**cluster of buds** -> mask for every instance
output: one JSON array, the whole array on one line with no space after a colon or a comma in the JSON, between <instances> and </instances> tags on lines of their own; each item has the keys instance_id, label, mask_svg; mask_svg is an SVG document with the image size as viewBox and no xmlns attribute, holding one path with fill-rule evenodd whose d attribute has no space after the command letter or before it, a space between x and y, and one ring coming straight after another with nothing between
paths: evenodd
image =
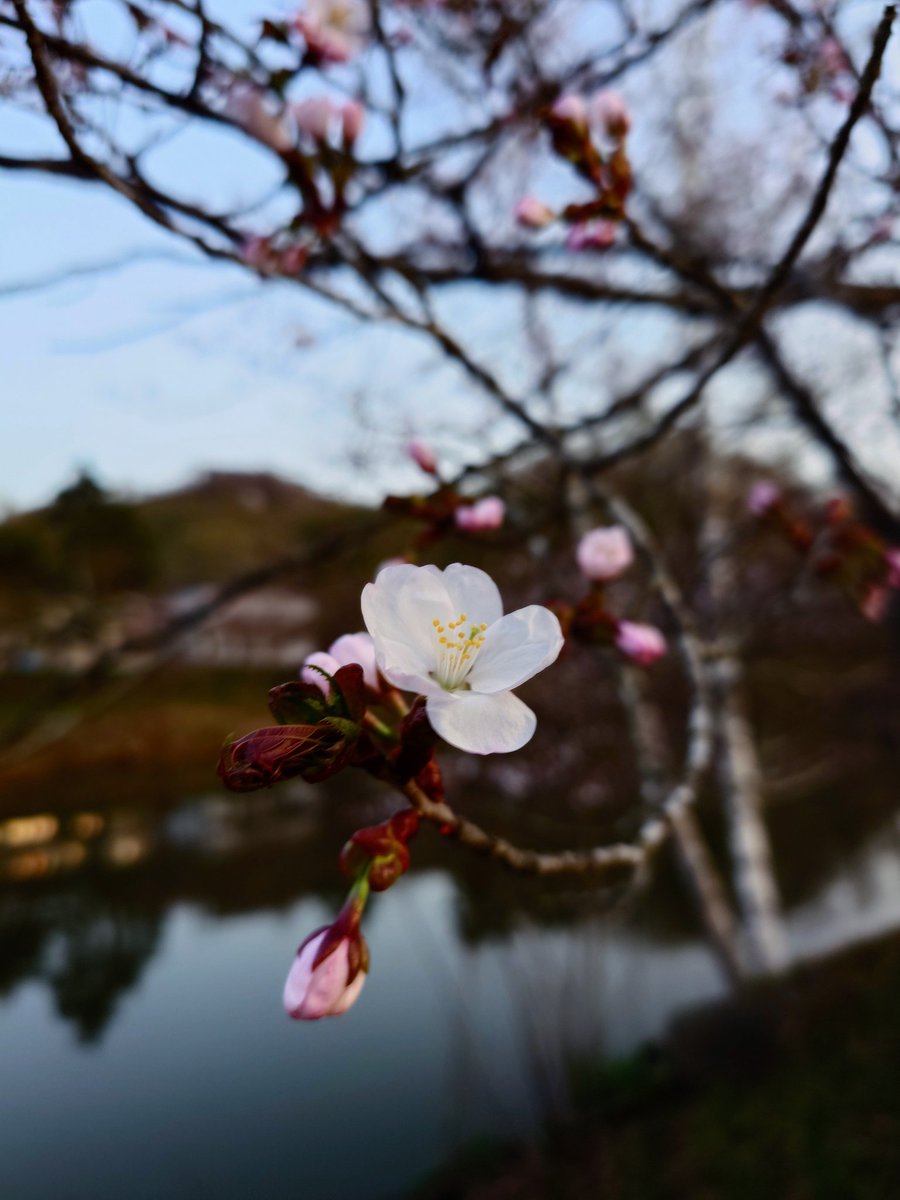
<instances>
[{"instance_id":1,"label":"cluster of buds","mask_svg":"<svg viewBox=\"0 0 900 1200\"><path fill-rule=\"evenodd\" d=\"M269 709L278 724L258 729L226 744L220 756L218 772L226 786L232 791L247 792L270 786L283 780L298 777L308 782L319 782L345 768L365 760L369 752L363 728L367 707L366 686L363 667L357 663L348 663L330 674L321 668L322 679L328 690L302 679L287 682L271 689L268 697Z\"/></svg>"},{"instance_id":2,"label":"cluster of buds","mask_svg":"<svg viewBox=\"0 0 900 1200\"><path fill-rule=\"evenodd\" d=\"M799 516L778 486L768 481L759 481L753 486L748 497L748 508L752 514L780 533L819 577L836 581L868 620L879 621L886 611L890 591L900 589L900 548L892 547L857 518L847 500L839 497L829 500L821 511L805 517Z\"/></svg>"},{"instance_id":3,"label":"cluster of buds","mask_svg":"<svg viewBox=\"0 0 900 1200\"><path fill-rule=\"evenodd\" d=\"M452 533L457 531L478 534L497 530L503 526L506 515L506 505L500 497L491 495L472 500L461 495L452 487L442 482L437 458L431 447L420 439L412 439L407 446L408 457L426 474L432 477L436 485L435 490L429 495L398 496L388 495L384 502L385 509L421 522L424 527L416 537L413 549L414 555Z\"/></svg>"},{"instance_id":4,"label":"cluster of buds","mask_svg":"<svg viewBox=\"0 0 900 1200\"><path fill-rule=\"evenodd\" d=\"M379 892L386 890L408 869L410 861L408 843L418 830L419 820L418 815L414 809L404 809L382 823L360 830L353 834L342 850L339 862L344 874L356 879L365 872L372 891Z\"/></svg>"},{"instance_id":5,"label":"cluster of buds","mask_svg":"<svg viewBox=\"0 0 900 1200\"><path fill-rule=\"evenodd\" d=\"M255 235L245 238L238 248L240 259L244 264L263 275L274 275L292 277L300 274L306 266L310 252L310 245L304 241L292 240L292 235L276 235L267 236Z\"/></svg>"},{"instance_id":6,"label":"cluster of buds","mask_svg":"<svg viewBox=\"0 0 900 1200\"><path fill-rule=\"evenodd\" d=\"M357 831L342 850L339 862L344 873L353 879L351 890L336 920L330 925L314 931L300 945L284 985L283 1002L288 1015L297 1020L313 1020L344 1014L361 993L369 965L368 947L360 929L362 915L370 892L386 891L407 870L410 862L408 843L418 830L418 816L413 809L404 809L378 825Z\"/></svg>"},{"instance_id":7,"label":"cluster of buds","mask_svg":"<svg viewBox=\"0 0 900 1200\"><path fill-rule=\"evenodd\" d=\"M370 11L364 0L306 0L303 7L293 20L293 28L304 40L306 60L313 65L347 62L363 52L370 36Z\"/></svg>"},{"instance_id":8,"label":"cluster of buds","mask_svg":"<svg viewBox=\"0 0 900 1200\"><path fill-rule=\"evenodd\" d=\"M413 778L430 798L444 800L443 786L434 756L434 735L421 702L408 709L401 696L377 671L373 641L367 632L339 637L327 650L307 656L299 679L274 687L269 694L269 707L278 725L257 730L223 747L218 772L228 789L240 792L257 790L294 777L317 783L348 767L357 767L399 786ZM284 987L284 1007L294 1019L313 1020L345 1012L359 995L368 967L368 952L359 924L369 893L387 890L410 866L408 843L418 830L418 816L413 809L404 809L378 825L357 831L342 849L338 865L354 881L348 899L334 923L311 934L300 946Z\"/></svg>"},{"instance_id":9,"label":"cluster of buds","mask_svg":"<svg viewBox=\"0 0 900 1200\"><path fill-rule=\"evenodd\" d=\"M368 632L346 635L306 658L299 677L269 691L269 707L277 723L225 744L218 771L226 786L240 792L256 790L295 776L314 783L354 766L407 792L415 799L445 805L444 787L433 752L437 734L456 748L482 754L516 750L532 737L537 717L512 691L555 660L564 642L557 618L547 609L534 605L505 615L497 585L480 569L455 563L444 570L405 564L386 568L362 592L361 605ZM406 808L377 825L357 831L342 849L339 866L354 881L347 900L334 924L316 931L301 944L285 985L284 1006L298 1020L344 1013L360 993L368 963L368 952L359 926L369 892L389 889L410 866L408 843L418 830L419 811ZM417 693L412 705L405 702L400 690Z\"/></svg>"},{"instance_id":10,"label":"cluster of buds","mask_svg":"<svg viewBox=\"0 0 900 1200\"><path fill-rule=\"evenodd\" d=\"M852 65L843 46L832 34L807 36L801 31L795 32L782 53L782 61L797 70L801 91L808 95L825 91L834 99L842 103L848 103L854 94Z\"/></svg>"},{"instance_id":11,"label":"cluster of buds","mask_svg":"<svg viewBox=\"0 0 900 1200\"><path fill-rule=\"evenodd\" d=\"M620 526L595 528L582 536L576 550L576 560L581 571L590 584L588 593L576 604L557 603L554 608L568 637L589 643L614 646L623 657L642 666L650 666L667 652L665 636L656 627L619 618L606 608L605 587L624 573L634 562L633 549L626 530Z\"/></svg>"},{"instance_id":12,"label":"cluster of buds","mask_svg":"<svg viewBox=\"0 0 900 1200\"><path fill-rule=\"evenodd\" d=\"M244 261L265 274L296 275L305 265L315 236L326 239L336 232L347 209L347 190L359 166L353 151L365 125L366 111L357 100L337 100L321 95L285 104L282 98L285 84L272 79L270 92L243 78L221 80L223 114L255 140L277 153L302 201L302 209L284 230L267 237L249 237L241 248Z\"/></svg>"},{"instance_id":13,"label":"cluster of buds","mask_svg":"<svg viewBox=\"0 0 900 1200\"><path fill-rule=\"evenodd\" d=\"M287 107L299 135L307 137L322 147L336 145L349 153L363 130L365 119L365 109L358 101L352 100L337 102L326 96L317 96L293 103Z\"/></svg>"},{"instance_id":14,"label":"cluster of buds","mask_svg":"<svg viewBox=\"0 0 900 1200\"><path fill-rule=\"evenodd\" d=\"M515 211L518 222L526 228L541 229L560 219L570 226L566 244L573 250L605 250L614 244L618 222L624 214L625 204L632 185L632 171L626 148L626 142L631 123L629 111L622 97L617 92L602 90L588 100L574 94L566 94L558 98L544 116L555 152L571 164L579 175L591 186L594 196L586 202L568 205L558 212L535 196L527 195L520 200Z\"/></svg>"}]
</instances>

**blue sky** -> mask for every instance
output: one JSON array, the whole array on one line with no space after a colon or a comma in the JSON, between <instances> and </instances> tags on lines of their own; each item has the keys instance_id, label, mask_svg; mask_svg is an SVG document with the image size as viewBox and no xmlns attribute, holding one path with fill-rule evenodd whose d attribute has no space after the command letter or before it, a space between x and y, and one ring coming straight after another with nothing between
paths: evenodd
<instances>
[{"instance_id":1,"label":"blue sky","mask_svg":"<svg viewBox=\"0 0 900 1200\"><path fill-rule=\"evenodd\" d=\"M66 274L72 267L120 261L127 264L31 291L0 294L0 360L4 364L0 411L0 502L21 507L43 502L82 465L111 485L142 492L183 482L202 466L272 469L327 489L344 488L348 479L346 451L353 430L346 404L334 402L353 385L354 361L365 341L354 326L306 300L299 289L263 284L236 268L209 264L152 227L116 197L97 189L33 177L1 176L0 286Z\"/></svg>"},{"instance_id":2,"label":"blue sky","mask_svg":"<svg viewBox=\"0 0 900 1200\"><path fill-rule=\"evenodd\" d=\"M270 470L331 493L375 501L387 490L406 490L423 481L402 453L404 442L414 433L435 431L449 464L481 456L478 439L502 444L514 435L454 368L437 360L423 340L386 326L362 327L293 285L265 283L233 266L209 263L101 187L0 171L0 506L24 508L45 502L83 466L112 488L140 493L181 485L203 468ZM233 132L192 128L162 143L152 159L155 170L225 206L251 202L274 183L273 163L249 141ZM584 326L583 316L557 305L553 320L573 362L572 395L599 403L607 362L615 368L614 386L627 386L625 371L647 369L634 347L657 349L680 336L679 329L633 310L608 311L601 337ZM469 285L438 301L452 328L464 327L472 351L521 391L527 382L526 366L510 331L522 325L515 298L482 294ZM763 111L747 51L756 41L758 10L736 9L738 36L714 42L720 72L737 56L726 86L734 129L751 137ZM9 153L59 153L58 139L44 120L4 105L0 107L0 148ZM96 22L91 34L108 46L122 36L109 2L86 0L85 10ZM219 0L231 19L262 7L258 0ZM640 107L635 139L652 126L649 104ZM439 99L426 115L431 123L446 115ZM72 277L72 270L101 264L106 268ZM820 347L821 315L809 343ZM594 342L591 356L582 349L588 335Z\"/></svg>"},{"instance_id":3,"label":"blue sky","mask_svg":"<svg viewBox=\"0 0 900 1200\"><path fill-rule=\"evenodd\" d=\"M395 393L416 362L415 349L383 331L373 352L373 335L289 285L263 283L235 266L211 264L100 187L0 171L0 397L0 506L22 508L45 502L83 466L117 489L143 492L180 484L205 467L272 470L329 491L377 499L392 475L407 485L416 478L401 449L416 421L401 417L390 435L360 423L353 401L363 387L372 395ZM272 182L272 161L239 134L188 130L153 152L156 170L203 181L212 203L233 204L252 200ZM44 120L0 106L0 146L8 153L61 153L61 145ZM113 5L86 4L96 38L111 46L121 34ZM381 465L377 481L354 457L363 445ZM228 4L229 20L259 4ZM106 269L70 278L72 270L109 263ZM23 289L18 285L58 279L58 283Z\"/></svg>"}]
</instances>

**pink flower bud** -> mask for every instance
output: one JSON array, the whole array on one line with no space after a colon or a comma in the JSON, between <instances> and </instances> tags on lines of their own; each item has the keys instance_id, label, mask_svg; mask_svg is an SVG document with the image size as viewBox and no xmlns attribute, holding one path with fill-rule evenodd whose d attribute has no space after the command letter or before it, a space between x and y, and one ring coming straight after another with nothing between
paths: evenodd
<instances>
[{"instance_id":1,"label":"pink flower bud","mask_svg":"<svg viewBox=\"0 0 900 1200\"><path fill-rule=\"evenodd\" d=\"M333 927L327 927L312 934L300 946L284 985L283 1002L286 1010L293 1019L316 1020L326 1016L340 1015L349 1009L359 995L366 977L367 950L361 933L349 934L336 941L321 960L317 961L320 952Z\"/></svg>"},{"instance_id":2,"label":"pink flower bud","mask_svg":"<svg viewBox=\"0 0 900 1200\"><path fill-rule=\"evenodd\" d=\"M520 199L515 208L515 216L518 223L524 227L534 229L540 229L551 223L555 218L554 210L538 198L532 195L526 195Z\"/></svg>"},{"instance_id":3,"label":"pink flower bud","mask_svg":"<svg viewBox=\"0 0 900 1200\"><path fill-rule=\"evenodd\" d=\"M337 106L328 97L315 97L293 103L290 107L291 114L299 132L321 142L327 141L331 131L335 126L339 113Z\"/></svg>"},{"instance_id":4,"label":"pink flower bud","mask_svg":"<svg viewBox=\"0 0 900 1200\"><path fill-rule=\"evenodd\" d=\"M590 115L593 121L603 129L611 138L622 140L629 132L631 125L630 113L622 95L612 90L602 90L594 95L590 103Z\"/></svg>"},{"instance_id":5,"label":"pink flower bud","mask_svg":"<svg viewBox=\"0 0 900 1200\"><path fill-rule=\"evenodd\" d=\"M226 97L224 109L226 115L243 128L248 135L279 152L285 151L291 148L293 141L287 125L282 115L272 111L268 106L265 94L254 86L239 84L232 88Z\"/></svg>"},{"instance_id":6,"label":"pink flower bud","mask_svg":"<svg viewBox=\"0 0 900 1200\"><path fill-rule=\"evenodd\" d=\"M882 242L890 239L892 235L895 217L888 213L878 217L872 225L871 234L872 239L876 242Z\"/></svg>"},{"instance_id":7,"label":"pink flower bud","mask_svg":"<svg viewBox=\"0 0 900 1200\"><path fill-rule=\"evenodd\" d=\"M306 0L303 10L294 19L295 27L305 40L309 54L323 62L342 63L363 51L369 32L369 10L363 0Z\"/></svg>"},{"instance_id":8,"label":"pink flower bud","mask_svg":"<svg viewBox=\"0 0 900 1200\"><path fill-rule=\"evenodd\" d=\"M418 439L412 439L407 446L407 452L410 458L425 472L433 475L437 475L437 460L431 448L424 442Z\"/></svg>"},{"instance_id":9,"label":"pink flower bud","mask_svg":"<svg viewBox=\"0 0 900 1200\"><path fill-rule=\"evenodd\" d=\"M599 219L585 222L579 222L571 228L566 240L566 244L569 249L575 251L582 251L587 249L604 250L608 249L615 243L617 228L614 222L607 220Z\"/></svg>"},{"instance_id":10,"label":"pink flower bud","mask_svg":"<svg viewBox=\"0 0 900 1200\"><path fill-rule=\"evenodd\" d=\"M328 680L318 671L308 669L314 666L319 667L333 675L342 667L351 664L358 664L362 667L364 680L367 686L374 690L379 690L379 682L375 656L374 644L370 635L365 632L342 635L333 642L327 652L316 651L307 657L301 670L301 678L303 682L315 684L326 696L329 691Z\"/></svg>"},{"instance_id":11,"label":"pink flower bud","mask_svg":"<svg viewBox=\"0 0 900 1200\"><path fill-rule=\"evenodd\" d=\"M775 483L765 480L759 480L752 486L747 499L747 508L752 515L759 517L765 516L768 512L782 500L782 491Z\"/></svg>"},{"instance_id":12,"label":"pink flower bud","mask_svg":"<svg viewBox=\"0 0 900 1200\"><path fill-rule=\"evenodd\" d=\"M588 130L588 114L584 99L572 93L559 97L553 105L551 111L553 116L557 121L566 122L571 125L579 132L586 134Z\"/></svg>"},{"instance_id":13,"label":"pink flower bud","mask_svg":"<svg viewBox=\"0 0 900 1200\"><path fill-rule=\"evenodd\" d=\"M505 516L505 502L497 496L487 496L470 505L462 506L455 511L454 517L457 527L466 531L481 531L497 529L502 526Z\"/></svg>"},{"instance_id":14,"label":"pink flower bud","mask_svg":"<svg viewBox=\"0 0 900 1200\"><path fill-rule=\"evenodd\" d=\"M331 690L328 681L318 670L310 669L316 667L320 668L333 676L341 665L330 654L320 651L316 651L307 656L301 669L300 676L302 682L315 685L327 696Z\"/></svg>"},{"instance_id":15,"label":"pink flower bud","mask_svg":"<svg viewBox=\"0 0 900 1200\"><path fill-rule=\"evenodd\" d=\"M271 244L268 238L257 235L251 235L244 239L238 248L238 254L243 262L256 269L262 269L269 263L271 252Z\"/></svg>"},{"instance_id":16,"label":"pink flower bud","mask_svg":"<svg viewBox=\"0 0 900 1200\"><path fill-rule=\"evenodd\" d=\"M299 275L306 265L309 257L309 247L301 243L297 243L284 249L279 256L279 263L282 273L286 275Z\"/></svg>"},{"instance_id":17,"label":"pink flower bud","mask_svg":"<svg viewBox=\"0 0 900 1200\"><path fill-rule=\"evenodd\" d=\"M366 113L364 107L356 101L348 101L343 106L341 112L342 130L344 142L348 145L352 145L361 134L365 121Z\"/></svg>"},{"instance_id":18,"label":"pink flower bud","mask_svg":"<svg viewBox=\"0 0 900 1200\"><path fill-rule=\"evenodd\" d=\"M869 621L876 623L882 620L887 610L889 593L887 586L873 585L867 589L860 601L860 609L862 613Z\"/></svg>"},{"instance_id":19,"label":"pink flower bud","mask_svg":"<svg viewBox=\"0 0 900 1200\"><path fill-rule=\"evenodd\" d=\"M589 579L596 582L603 582L614 579L623 573L633 563L633 552L629 537L625 529L619 526L597 528L587 533L580 539L576 552L576 560L581 571Z\"/></svg>"},{"instance_id":20,"label":"pink flower bud","mask_svg":"<svg viewBox=\"0 0 900 1200\"><path fill-rule=\"evenodd\" d=\"M625 656L643 666L650 666L667 652L667 645L663 634L653 626L625 621L620 621L617 628L615 639L616 646Z\"/></svg>"},{"instance_id":21,"label":"pink flower bud","mask_svg":"<svg viewBox=\"0 0 900 1200\"><path fill-rule=\"evenodd\" d=\"M825 73L833 77L849 70L850 64L842 48L834 37L826 37L821 40L818 49L818 55L820 66Z\"/></svg>"},{"instance_id":22,"label":"pink flower bud","mask_svg":"<svg viewBox=\"0 0 900 1200\"><path fill-rule=\"evenodd\" d=\"M890 548L885 551L885 560L888 572L887 581L888 587L896 589L900 589L900 548Z\"/></svg>"}]
</instances>

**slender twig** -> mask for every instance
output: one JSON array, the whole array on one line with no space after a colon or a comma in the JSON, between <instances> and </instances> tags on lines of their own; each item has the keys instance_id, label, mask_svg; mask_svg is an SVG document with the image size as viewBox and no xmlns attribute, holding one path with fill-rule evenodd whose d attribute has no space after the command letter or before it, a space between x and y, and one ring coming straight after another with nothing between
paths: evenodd
<instances>
[{"instance_id":1,"label":"slender twig","mask_svg":"<svg viewBox=\"0 0 900 1200\"><path fill-rule=\"evenodd\" d=\"M664 414L651 431L610 452L595 456L583 465L597 474L656 445L702 397L709 383L759 332L763 319L825 211L841 163L848 147L852 131L866 110L879 74L896 13L895 5L888 5L876 30L869 59L862 74L859 89L845 119L832 142L823 174L806 211L786 249L770 273L766 282L757 294L752 306L739 317L725 345L713 362L700 374L686 394Z\"/></svg>"}]
</instances>

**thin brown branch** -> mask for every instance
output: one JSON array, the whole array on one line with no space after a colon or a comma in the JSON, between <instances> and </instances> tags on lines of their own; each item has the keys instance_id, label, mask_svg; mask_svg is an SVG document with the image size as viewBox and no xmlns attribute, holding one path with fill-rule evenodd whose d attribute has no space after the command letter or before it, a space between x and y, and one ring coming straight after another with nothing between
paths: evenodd
<instances>
[{"instance_id":1,"label":"thin brown branch","mask_svg":"<svg viewBox=\"0 0 900 1200\"><path fill-rule=\"evenodd\" d=\"M900 542L900 517L894 512L862 469L853 452L823 415L812 391L789 368L774 339L765 330L761 330L757 340L761 355L796 418L832 456L839 477L858 497L866 519L881 535L894 542Z\"/></svg>"},{"instance_id":2,"label":"thin brown branch","mask_svg":"<svg viewBox=\"0 0 900 1200\"><path fill-rule=\"evenodd\" d=\"M684 828L685 816L693 805L713 755L713 728L710 685L707 678L706 651L696 633L695 624L674 577L667 570L655 539L636 511L620 497L604 491L603 501L626 528L640 551L648 558L654 571L653 580L678 629L678 641L693 694L687 734L687 746L681 779L646 817L633 842L577 850L543 853L519 847L486 831L445 804L430 799L413 781L402 790L423 818L437 824L444 834L478 852L501 862L512 870L536 875L603 874L627 868L638 870L665 843L674 827ZM591 480L587 486L597 488Z\"/></svg>"},{"instance_id":3,"label":"thin brown branch","mask_svg":"<svg viewBox=\"0 0 900 1200\"><path fill-rule=\"evenodd\" d=\"M824 171L807 209L785 251L774 267L751 307L739 317L731 335L719 355L698 377L686 394L668 410L652 429L629 443L582 464L584 469L599 473L654 446L698 403L712 379L758 334L767 311L787 280L794 265L825 211L840 166L848 147L852 131L868 107L873 89L878 78L896 13L895 5L888 5L876 30L869 59L862 74L859 89L845 119L831 145Z\"/></svg>"}]
</instances>

